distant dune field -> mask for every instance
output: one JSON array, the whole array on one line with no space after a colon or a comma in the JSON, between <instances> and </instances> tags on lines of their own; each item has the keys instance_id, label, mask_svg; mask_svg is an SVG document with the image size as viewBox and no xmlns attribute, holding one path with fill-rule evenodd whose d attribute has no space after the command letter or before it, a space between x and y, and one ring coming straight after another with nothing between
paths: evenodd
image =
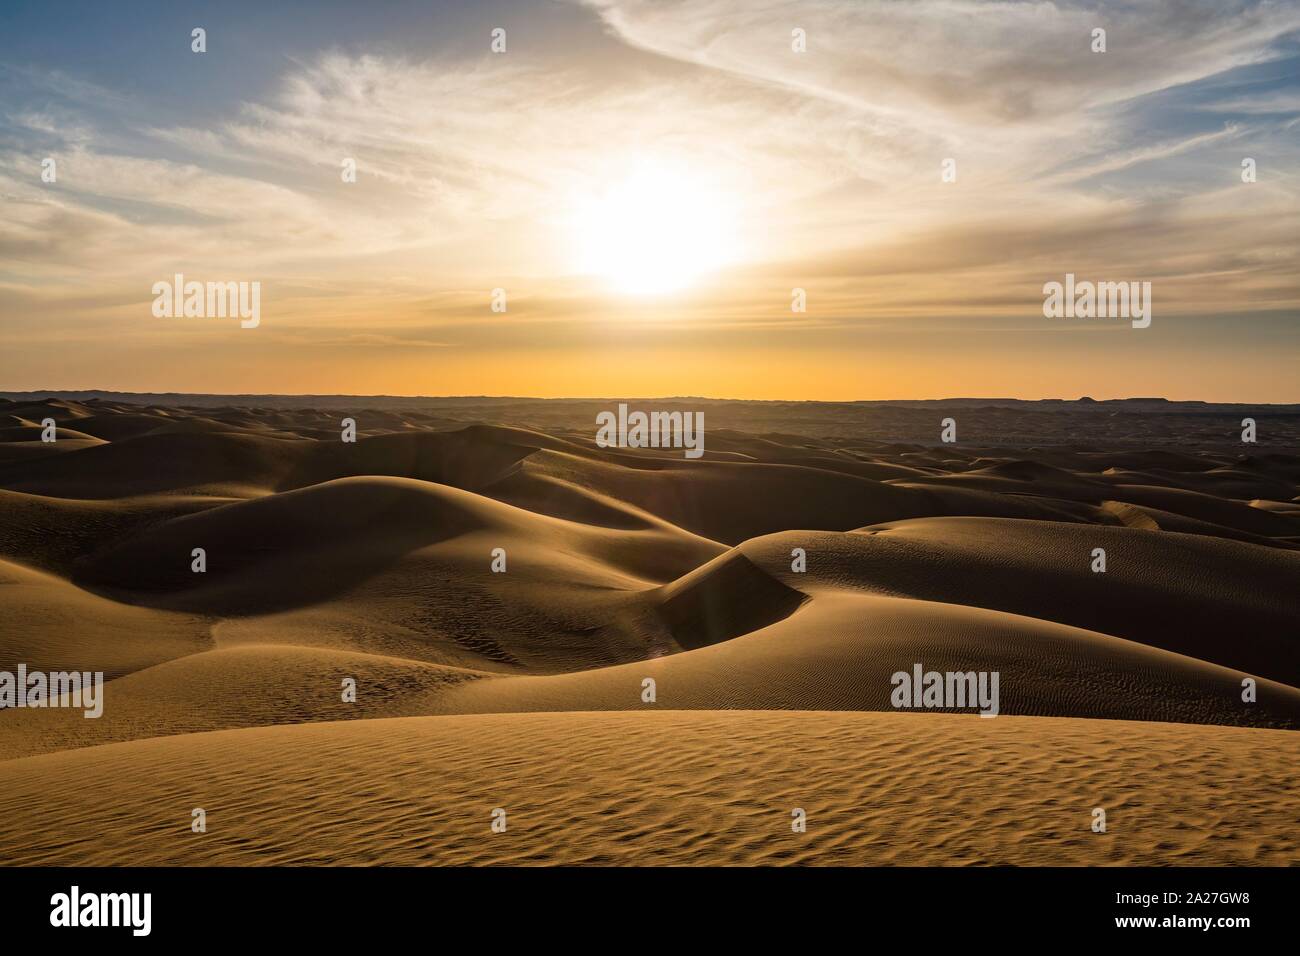
<instances>
[{"instance_id":1,"label":"distant dune field","mask_svg":"<svg viewBox=\"0 0 1300 956\"><path fill-rule=\"evenodd\" d=\"M0 398L0 669L104 671L104 716L91 720L69 707L0 712L0 859L19 864L484 863L1300 864L1300 650L1300 449L1293 443L1244 446L1204 419L1169 413L1162 442L1117 441L1114 414L1143 414L1068 403L960 409L980 443L939 444L936 411L933 442L899 440L897 410L881 411L886 435L811 408L804 432L717 427L698 461L671 450L597 448L586 409L519 400L495 421L468 419L460 400L336 412L338 398L301 408L185 402L160 406L99 398ZM913 669L999 674L998 716L984 720L969 707L897 708L891 676ZM339 439L343 414L357 419L358 441ZM191 810L205 808L209 832L191 833ZM1051 431L1059 441L1018 443L1011 436ZM496 807L511 821L505 834L488 829ZM732 417L777 415L757 402ZM58 441L43 443L41 421L53 418ZM807 832L791 831L794 809L807 812ZM1091 830L1095 808L1106 809L1106 833ZM192 571L192 549L205 549L206 571Z\"/></svg>"}]
</instances>

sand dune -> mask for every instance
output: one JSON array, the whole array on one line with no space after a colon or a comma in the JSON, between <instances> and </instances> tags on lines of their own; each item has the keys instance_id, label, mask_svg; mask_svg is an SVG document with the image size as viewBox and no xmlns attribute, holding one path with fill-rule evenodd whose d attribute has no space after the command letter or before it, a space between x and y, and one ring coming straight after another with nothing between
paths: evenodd
<instances>
[{"instance_id":1,"label":"sand dune","mask_svg":"<svg viewBox=\"0 0 1300 956\"><path fill-rule=\"evenodd\" d=\"M1260 678L1258 702L1249 705L1241 701L1242 672L1102 634L995 611L928 602L841 594L818 596L790 616L746 635L677 655L566 675L500 678L458 688L439 704L442 712L553 711L647 709L641 698L643 679L656 680L657 707L677 709L762 709L891 710L892 675L918 664L935 671L997 671L1000 675L1000 713L1227 724L1300 729L1300 689Z\"/></svg>"},{"instance_id":2,"label":"sand dune","mask_svg":"<svg viewBox=\"0 0 1300 956\"><path fill-rule=\"evenodd\" d=\"M957 406L1007 443L936 447L864 432L792 405L774 428L715 427L699 461L673 450L596 447L586 405L513 400L488 422L473 399L355 409L337 398L302 407L193 399L193 405L42 396L0 404L0 668L104 670L104 717L61 708L0 712L0 853L30 862L825 862L1296 863L1295 790L1288 781L1300 728L1300 456L1294 448L1104 446L1110 417L1052 405L1059 431L1077 444L1011 441L1042 429L1045 411ZM929 670L999 674L999 717L985 721L961 705L898 713L891 677L918 664ZM1124 839L1088 830L1094 805L1112 806ZM511 806L510 838L490 838L488 811ZM203 838L188 831L191 807L208 806L213 828ZM790 834L789 807L809 809L809 834ZM357 419L358 441L340 441L341 418ZM43 418L59 423L56 443L39 441ZM206 570L192 570L194 548L205 549ZM1239 767L1251 767L1252 787L1238 787ZM1180 800L1180 824L1162 810Z\"/></svg>"},{"instance_id":3,"label":"sand dune","mask_svg":"<svg viewBox=\"0 0 1300 956\"><path fill-rule=\"evenodd\" d=\"M490 676L484 672L386 656L316 648L269 645L247 645L197 652L120 677L107 685L103 717L88 720L76 709L25 709L0 722L0 759L167 735L190 734L221 729L316 721L415 715L439 712L438 699L458 683ZM356 681L356 703L343 701L344 679Z\"/></svg>"},{"instance_id":4,"label":"sand dune","mask_svg":"<svg viewBox=\"0 0 1300 956\"><path fill-rule=\"evenodd\" d=\"M1300 553L1208 537L1126 528L987 518L964 517L923 519L872 526L850 534L787 532L746 542L740 549L753 563L790 586L812 594L825 589L847 589L997 609L1101 632L1300 685L1300 660L1294 638L1300 623L1295 586L1300 577ZM790 572L790 553L801 546L811 557L805 574ZM1091 572L1094 548L1104 549L1108 566L1103 574Z\"/></svg>"},{"instance_id":5,"label":"sand dune","mask_svg":"<svg viewBox=\"0 0 1300 956\"><path fill-rule=\"evenodd\" d=\"M538 644L540 669L549 669L546 658L565 660L562 646L545 646L562 619L564 632L594 632L623 618L612 606L635 604L636 593L671 579L722 551L722 547L657 521L635 531L601 528L538 515L460 490L414 479L352 478L213 509L162 523L107 549L79 567L78 580L152 606L229 617L271 614L348 598L347 605L373 608L373 621L406 620L434 638L445 632L463 633L471 616L509 663L530 656L524 644ZM606 633L574 665L608 662L616 644ZM192 547L206 548L209 569L200 575L191 571ZM494 576L491 567L495 549L504 552L506 573ZM384 611L375 606L396 597L396 606Z\"/></svg>"},{"instance_id":6,"label":"sand dune","mask_svg":"<svg viewBox=\"0 0 1300 956\"><path fill-rule=\"evenodd\" d=\"M93 500L50 497L0 490L0 556L70 578L79 563L90 558L97 550L145 526L219 505L234 500L204 496L179 494L146 496L111 500Z\"/></svg>"},{"instance_id":7,"label":"sand dune","mask_svg":"<svg viewBox=\"0 0 1300 956\"><path fill-rule=\"evenodd\" d=\"M88 593L55 576L0 560L0 605L5 609L0 635L0 668L11 670L19 662L32 662L44 670L102 670L108 679L164 661L213 647L208 621L198 617L125 605Z\"/></svg>"},{"instance_id":8,"label":"sand dune","mask_svg":"<svg viewBox=\"0 0 1300 956\"><path fill-rule=\"evenodd\" d=\"M114 498L175 491L200 492L222 496L245 497L271 492L293 463L310 451L300 442L236 433L148 433L117 442L105 443L72 455L53 456L34 463L0 465L0 484L9 489L47 496L85 498ZM99 477L88 482L87 474Z\"/></svg>"},{"instance_id":9,"label":"sand dune","mask_svg":"<svg viewBox=\"0 0 1300 956\"><path fill-rule=\"evenodd\" d=\"M10 863L180 865L227 864L807 864L876 865L1280 864L1294 861L1294 825L1300 806L1292 775L1300 753L1300 735L1279 731L1053 718L979 719L971 716L741 712L649 714L529 714L372 720L192 734L0 762L0 848ZM207 833L190 832L194 807L207 813ZM1093 808L1107 812L1107 833L1092 833ZM490 831L495 808L506 810L506 833ZM792 833L791 811L806 812L807 832ZM1241 786L1241 767L1249 767L1250 786Z\"/></svg>"}]
</instances>

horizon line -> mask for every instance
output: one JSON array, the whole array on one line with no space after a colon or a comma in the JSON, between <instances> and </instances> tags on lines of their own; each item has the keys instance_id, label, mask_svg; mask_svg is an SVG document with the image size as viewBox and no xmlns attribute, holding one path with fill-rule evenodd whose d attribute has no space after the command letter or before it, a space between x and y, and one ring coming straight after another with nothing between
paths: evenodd
<instances>
[{"instance_id":1,"label":"horizon line","mask_svg":"<svg viewBox=\"0 0 1300 956\"><path fill-rule=\"evenodd\" d=\"M128 391L92 388L66 389L0 390L0 398L46 396L54 398L82 395L134 397L194 397L244 399L375 399L417 401L483 400L494 401L577 402L607 402L696 401L765 404L843 405L959 402L1079 403L1099 404L1130 402L1213 405L1237 405L1255 407L1300 407L1300 402L1213 401L1202 399L1172 399L1160 396L1134 396L1100 399L1085 395L1073 398L1046 397L1029 399L1005 396L953 396L938 398L851 399L841 400L813 399L768 399L706 396L700 395L625 396L580 396L470 395L425 395L329 393L220 392ZM94 401L94 397L73 400Z\"/></svg>"}]
</instances>

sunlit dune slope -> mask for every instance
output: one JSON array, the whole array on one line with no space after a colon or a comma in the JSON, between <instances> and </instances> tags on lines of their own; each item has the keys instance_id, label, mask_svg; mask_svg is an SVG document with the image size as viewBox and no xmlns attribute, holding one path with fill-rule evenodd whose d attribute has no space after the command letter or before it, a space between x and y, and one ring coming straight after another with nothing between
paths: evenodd
<instances>
[{"instance_id":1,"label":"sunlit dune slope","mask_svg":"<svg viewBox=\"0 0 1300 956\"><path fill-rule=\"evenodd\" d=\"M1292 773L1300 757L1300 735L1280 731L1052 718L981 718L955 715L745 712L718 713L537 714L389 719L192 734L0 762L0 854L11 864L101 865L312 864L790 864L1277 865L1297 862L1293 831L1300 804ZM206 810L206 833L191 832L192 809ZM1092 832L1095 807L1107 812L1107 832ZM491 831L492 811L506 811L506 832ZM795 808L806 813L807 833L791 831Z\"/></svg>"}]
</instances>

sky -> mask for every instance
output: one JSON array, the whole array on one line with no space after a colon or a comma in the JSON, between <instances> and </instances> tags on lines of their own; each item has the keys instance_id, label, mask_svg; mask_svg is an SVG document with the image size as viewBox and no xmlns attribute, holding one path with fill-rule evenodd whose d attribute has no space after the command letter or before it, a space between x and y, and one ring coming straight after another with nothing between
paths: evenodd
<instances>
[{"instance_id":1,"label":"sky","mask_svg":"<svg viewBox=\"0 0 1300 956\"><path fill-rule=\"evenodd\" d=\"M798 400L1159 396L1212 401L1300 403L1300 3L1231 1L1091 4L949 0L542 0L462 3L7 3L0 7L0 390L89 389L231 393L644 397L681 395ZM155 286L180 272L188 281L259 283L261 315L255 328L225 316L158 317ZM1151 282L1150 327L1115 318L1044 317L1045 283ZM192 50L194 28L205 30L206 52Z\"/></svg>"}]
</instances>

